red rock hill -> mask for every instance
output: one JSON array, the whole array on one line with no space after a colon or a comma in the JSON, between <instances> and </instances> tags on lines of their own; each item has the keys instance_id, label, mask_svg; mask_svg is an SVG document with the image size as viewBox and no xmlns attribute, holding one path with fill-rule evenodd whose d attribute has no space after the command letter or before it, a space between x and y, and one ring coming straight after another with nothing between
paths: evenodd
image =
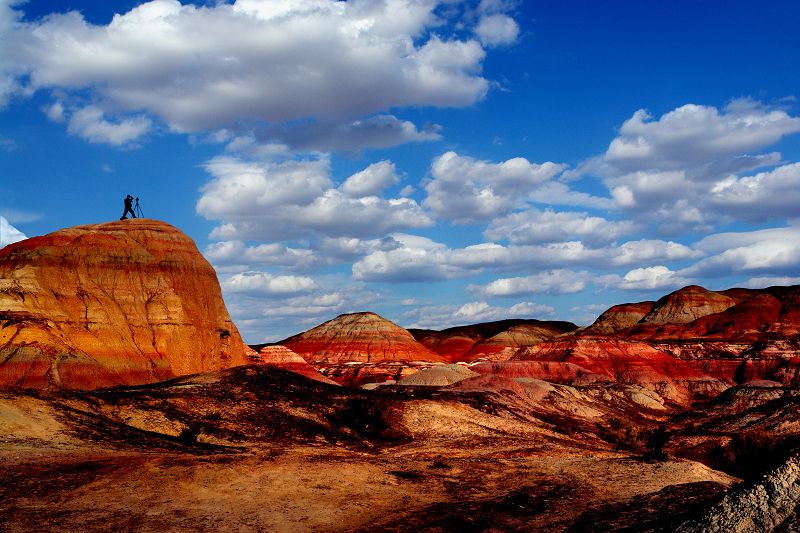
<instances>
[{"instance_id":1,"label":"red rock hill","mask_svg":"<svg viewBox=\"0 0 800 533\"><path fill-rule=\"evenodd\" d=\"M173 226L156 220L138 219L69 228L9 245L0 251L0 385L40 388L50 386L79 389L148 383L177 376L226 368L246 363L243 342L226 309L215 272L199 252L193 241Z\"/></svg>"},{"instance_id":2,"label":"red rock hill","mask_svg":"<svg viewBox=\"0 0 800 533\"><path fill-rule=\"evenodd\" d=\"M650 302L615 306L607 311L591 326L574 334L544 342L533 347L521 349L514 356L515 361L535 361L577 365L593 373L619 381L639 384L657 391L665 398L684 403L698 396L713 396L730 386L755 380L767 380L789 385L800 385L800 287L773 287L759 290L733 289L717 292L690 285L667 295L647 309ZM642 315L638 322L631 324L637 315Z\"/></svg>"},{"instance_id":3,"label":"red rock hill","mask_svg":"<svg viewBox=\"0 0 800 533\"><path fill-rule=\"evenodd\" d=\"M523 346L530 346L549 338L577 329L576 325L570 322L517 319L504 320L449 328L440 331L421 329L410 329L409 331L421 344L450 361L471 361L482 358L489 360L504 359L510 358L516 350Z\"/></svg>"},{"instance_id":4,"label":"red rock hill","mask_svg":"<svg viewBox=\"0 0 800 533\"><path fill-rule=\"evenodd\" d=\"M338 384L320 373L304 359L298 354L286 347L281 345L268 345L261 348L258 353L259 358L259 362L272 366L278 367L304 376L314 380L330 384Z\"/></svg>"},{"instance_id":5,"label":"red rock hill","mask_svg":"<svg viewBox=\"0 0 800 533\"><path fill-rule=\"evenodd\" d=\"M366 362L373 363L403 361L419 361L442 362L442 358L416 341L408 331L374 313L360 313L344 314L307 331L279 343L299 354L308 361L314 363L329 363Z\"/></svg>"}]
</instances>

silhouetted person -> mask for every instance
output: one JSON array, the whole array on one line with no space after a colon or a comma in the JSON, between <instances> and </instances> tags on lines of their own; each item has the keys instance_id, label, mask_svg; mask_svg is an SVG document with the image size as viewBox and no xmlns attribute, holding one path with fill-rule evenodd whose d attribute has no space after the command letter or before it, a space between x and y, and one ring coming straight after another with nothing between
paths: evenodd
<instances>
[{"instance_id":1,"label":"silhouetted person","mask_svg":"<svg viewBox=\"0 0 800 533\"><path fill-rule=\"evenodd\" d=\"M124 205L125 209L123 214L120 220L124 220L127 219L127 214L130 213L132 218L137 218L133 210L133 198L129 193L124 200Z\"/></svg>"}]
</instances>

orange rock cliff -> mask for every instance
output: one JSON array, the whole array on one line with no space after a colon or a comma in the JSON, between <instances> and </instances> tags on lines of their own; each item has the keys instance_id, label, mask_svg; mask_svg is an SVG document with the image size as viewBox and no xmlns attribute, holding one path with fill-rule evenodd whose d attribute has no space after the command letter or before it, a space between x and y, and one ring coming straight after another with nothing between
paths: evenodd
<instances>
[{"instance_id":1,"label":"orange rock cliff","mask_svg":"<svg viewBox=\"0 0 800 533\"><path fill-rule=\"evenodd\" d=\"M147 219L123 221L74 227L12 244L0 250L0 386L44 388L50 386L78 389L149 383L176 376L219 369L247 363L243 342L225 307L216 274L189 237L167 223Z\"/></svg>"}]
</instances>

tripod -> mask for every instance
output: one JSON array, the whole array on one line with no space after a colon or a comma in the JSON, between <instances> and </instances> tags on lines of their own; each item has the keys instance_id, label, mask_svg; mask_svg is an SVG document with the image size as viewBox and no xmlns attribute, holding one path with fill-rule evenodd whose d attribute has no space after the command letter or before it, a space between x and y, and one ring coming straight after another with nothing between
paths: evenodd
<instances>
[{"instance_id":1,"label":"tripod","mask_svg":"<svg viewBox=\"0 0 800 533\"><path fill-rule=\"evenodd\" d=\"M139 199L137 196L135 200L134 212L138 218L144 218L139 201Z\"/></svg>"}]
</instances>

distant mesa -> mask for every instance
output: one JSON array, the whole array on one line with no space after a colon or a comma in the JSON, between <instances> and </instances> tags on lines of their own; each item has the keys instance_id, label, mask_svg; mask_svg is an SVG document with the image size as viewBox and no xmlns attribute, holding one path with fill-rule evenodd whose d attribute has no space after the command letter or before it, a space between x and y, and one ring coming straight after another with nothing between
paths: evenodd
<instances>
[{"instance_id":1,"label":"distant mesa","mask_svg":"<svg viewBox=\"0 0 800 533\"><path fill-rule=\"evenodd\" d=\"M149 383L177 376L222 369L246 363L244 344L225 307L215 272L189 237L167 223L144 218L119 222L79 226L12 244L0 251L0 385L39 388L50 386L77 389Z\"/></svg>"},{"instance_id":2,"label":"distant mesa","mask_svg":"<svg viewBox=\"0 0 800 533\"><path fill-rule=\"evenodd\" d=\"M347 363L351 362L372 363L403 362L444 362L443 358L416 341L409 332L377 314L369 312L362 312L341 315L309 330L278 343L299 354L307 361L316 364Z\"/></svg>"}]
</instances>

